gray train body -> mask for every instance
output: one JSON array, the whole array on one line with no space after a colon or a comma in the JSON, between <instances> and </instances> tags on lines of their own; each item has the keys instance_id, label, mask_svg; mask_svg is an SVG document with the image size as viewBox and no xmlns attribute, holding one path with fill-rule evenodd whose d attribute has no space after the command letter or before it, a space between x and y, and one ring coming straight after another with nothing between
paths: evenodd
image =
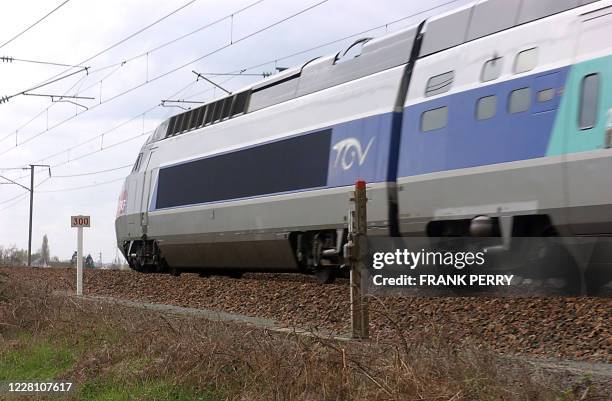
<instances>
[{"instance_id":1,"label":"gray train body","mask_svg":"<svg viewBox=\"0 0 612 401\"><path fill-rule=\"evenodd\" d=\"M368 224L372 235L430 236L469 235L472 219L484 215L496 229L491 235L503 235L502 221L512 223L511 235L612 235L612 11L611 1L492 0L479 1L383 38L359 40L345 52L311 60L213 102L170 118L145 143L122 191L116 223L118 245L133 269L147 271L214 270L259 271L318 271L343 264L342 248L354 182L359 178L368 182Z\"/></svg>"}]
</instances>

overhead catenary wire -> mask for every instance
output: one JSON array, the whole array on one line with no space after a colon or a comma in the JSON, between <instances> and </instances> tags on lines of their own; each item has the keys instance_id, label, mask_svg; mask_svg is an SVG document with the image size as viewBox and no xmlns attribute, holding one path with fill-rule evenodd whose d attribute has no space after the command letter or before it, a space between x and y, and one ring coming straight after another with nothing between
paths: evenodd
<instances>
[{"instance_id":1,"label":"overhead catenary wire","mask_svg":"<svg viewBox=\"0 0 612 401\"><path fill-rule=\"evenodd\" d=\"M247 76L249 74L239 74L254 69L259 68L277 61L281 61L341 42L360 35L383 28L436 9L454 3L460 0L453 0L434 7L390 21L386 23L346 36L295 52L260 63L228 73L219 73L223 75L232 75L229 79L222 81L223 84L240 75ZM39 162L53 158L99 138L104 135L142 116L143 113L147 113L158 106L155 106L125 121L103 133L71 147L60 151L37 160ZM175 96L183 91L196 84L195 80L169 97ZM184 99L190 99L212 90L209 88L196 93ZM141 137L142 134L128 138L131 140ZM70 161L62 163L66 164Z\"/></svg>"},{"instance_id":2,"label":"overhead catenary wire","mask_svg":"<svg viewBox=\"0 0 612 401\"><path fill-rule=\"evenodd\" d=\"M133 163L130 163L125 165L113 168L95 171L81 173L65 175L55 175L51 178L57 179L55 178L69 178L85 176L95 175L119 170L134 166L133 165Z\"/></svg>"},{"instance_id":3,"label":"overhead catenary wire","mask_svg":"<svg viewBox=\"0 0 612 401\"><path fill-rule=\"evenodd\" d=\"M7 56L1 56L0 61L7 63L18 62L46 65L55 66L67 67L76 68L84 68L84 66L61 63L41 60L36 60L19 58Z\"/></svg>"},{"instance_id":4,"label":"overhead catenary wire","mask_svg":"<svg viewBox=\"0 0 612 401\"><path fill-rule=\"evenodd\" d=\"M80 186L74 187L64 188L52 190L46 190L38 191L36 192L40 194L43 193L49 193L66 192L79 190L88 188L95 187L121 181L125 179L125 177L121 177L119 178L107 181Z\"/></svg>"},{"instance_id":5,"label":"overhead catenary wire","mask_svg":"<svg viewBox=\"0 0 612 401\"><path fill-rule=\"evenodd\" d=\"M12 42L33 28L52 14L58 10L70 1L71 0L66 0L64 1L42 17L6 41L1 44L0 45L0 49L4 47Z\"/></svg>"},{"instance_id":6,"label":"overhead catenary wire","mask_svg":"<svg viewBox=\"0 0 612 401\"><path fill-rule=\"evenodd\" d=\"M158 75L152 78L147 81L127 89L81 112L71 116L42 131L30 137L13 147L9 148L2 152L0 152L0 156L5 154L33 140L55 128L62 125L67 122L104 104L111 102L123 96L149 84L176 72L196 62L200 61L229 47L233 46L270 29L276 26L292 19L323 4L330 0L323 0L314 4L288 16L276 21L250 33L228 44L219 47L203 55L165 72Z\"/></svg>"},{"instance_id":7,"label":"overhead catenary wire","mask_svg":"<svg viewBox=\"0 0 612 401\"><path fill-rule=\"evenodd\" d=\"M334 44L351 38L366 33L394 24L419 15L456 2L460 0L453 0L414 14L409 15L366 30L331 41L297 52L246 68L239 70L235 73L220 73L220 75L231 75L233 77L222 82L226 82L234 78L233 75L240 76L240 75L249 76L246 74L239 74L246 71L264 66L273 62L283 60ZM63 165L106 149L101 149L56 165L54 166ZM139 138L145 134L140 134L121 142L122 143ZM39 160L44 160L68 151L69 150L64 150L50 156ZM211 90L210 87L208 90L200 92L189 97L190 98ZM187 86L179 91L178 93L192 86L194 81ZM142 113L137 116L129 121L139 117L143 114ZM108 147L113 147L120 144L118 143ZM132 164L123 167L131 166ZM93 138L88 141L94 140Z\"/></svg>"},{"instance_id":8,"label":"overhead catenary wire","mask_svg":"<svg viewBox=\"0 0 612 401\"><path fill-rule=\"evenodd\" d=\"M168 13L142 28L134 32L111 45L78 63L74 65L82 65L109 51L153 27L197 1L198 0L191 0ZM51 105L44 109L18 128L14 130L9 134L0 139L0 143L1 143L28 125L33 121L49 110L56 103L52 103ZM39 85L47 82L61 76L69 71L73 68L69 68L39 83ZM80 82L78 81L64 93L66 94Z\"/></svg>"},{"instance_id":9,"label":"overhead catenary wire","mask_svg":"<svg viewBox=\"0 0 612 401\"><path fill-rule=\"evenodd\" d=\"M154 26L158 24L194 3L199 0L190 0L182 5L161 17L151 23L116 42L91 56L90 56L82 61L74 64L83 65L90 61L122 44L144 32ZM71 70L67 69L41 82L45 82L53 79L60 75L61 75Z\"/></svg>"}]
</instances>

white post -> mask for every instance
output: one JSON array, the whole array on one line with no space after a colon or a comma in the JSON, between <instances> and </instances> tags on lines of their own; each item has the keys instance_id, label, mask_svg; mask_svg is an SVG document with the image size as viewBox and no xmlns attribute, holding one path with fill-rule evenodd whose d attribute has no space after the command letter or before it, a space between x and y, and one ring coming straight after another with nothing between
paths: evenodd
<instances>
[{"instance_id":1,"label":"white post","mask_svg":"<svg viewBox=\"0 0 612 401\"><path fill-rule=\"evenodd\" d=\"M77 250L77 288L76 292L79 296L83 294L83 288L82 290L83 282L83 227L78 227Z\"/></svg>"}]
</instances>

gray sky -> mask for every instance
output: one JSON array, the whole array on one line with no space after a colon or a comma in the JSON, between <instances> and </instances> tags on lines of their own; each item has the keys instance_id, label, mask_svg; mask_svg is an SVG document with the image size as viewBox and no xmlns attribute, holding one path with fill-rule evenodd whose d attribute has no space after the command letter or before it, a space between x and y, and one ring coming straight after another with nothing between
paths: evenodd
<instances>
[{"instance_id":1,"label":"gray sky","mask_svg":"<svg viewBox=\"0 0 612 401\"><path fill-rule=\"evenodd\" d=\"M425 17L465 4L468 0L459 0L430 12L303 54L284 59L288 55L373 28L448 2L444 0L401 1L397 0L358 1L331 0L297 17L231 46L162 78L146 83L158 76L229 43L231 36L234 41L316 3L321 0L265 0L243 12L221 22L164 48L134 60L130 59L243 8L257 0L198 0L174 15L121 45L84 64L92 71L89 75L81 73L31 93L76 95L96 98L77 101L91 110L65 102L52 103L49 98L20 96L0 105L0 174L29 186L29 176L23 177L27 172L2 168L21 167L33 162L56 165L52 170L53 177L37 186L34 203L33 252L40 247L43 234L47 234L52 255L68 259L76 247L76 230L70 228L69 217L74 214L92 215L92 227L85 231L84 252L92 254L97 261L100 251L105 262L111 261L116 255L114 220L123 177L129 172L129 168L91 175L60 177L117 168L132 163L146 137L137 135L152 129L165 118L182 110L158 107L141 115L180 89L186 87L176 98L204 101L220 95L202 81L196 82L191 70L206 72L228 72L268 63L247 73L273 72L275 66L290 67L317 56L335 53L362 36L377 37L416 23ZM188 0L71 0L51 16L0 50L0 56L65 63L79 63L184 4ZM28 210L27 192L16 185L0 185L0 245L27 248ZM0 45L60 4L60 0L20 0L4 7L0 19ZM20 92L63 71L62 67L16 62L0 64L0 97ZM232 78L224 84L230 90L235 90L257 79L253 77ZM76 160L81 156L130 138L135 139ZM36 184L48 177L46 170L36 170ZM96 72L94 70L129 59L125 64ZM113 100L108 99L138 85L143 86ZM135 119L99 138L101 134L133 118ZM217 77L217 82L225 81L229 77ZM55 127L77 113L82 113ZM90 139L89 143L74 147ZM57 153L54 157L40 160Z\"/></svg>"}]
</instances>

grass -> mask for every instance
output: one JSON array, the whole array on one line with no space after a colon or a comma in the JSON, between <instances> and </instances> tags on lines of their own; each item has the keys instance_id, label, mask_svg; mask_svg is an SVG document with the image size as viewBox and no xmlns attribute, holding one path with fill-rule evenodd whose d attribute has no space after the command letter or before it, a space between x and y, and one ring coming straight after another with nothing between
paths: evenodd
<instances>
[{"instance_id":1,"label":"grass","mask_svg":"<svg viewBox=\"0 0 612 401\"><path fill-rule=\"evenodd\" d=\"M85 383L80 389L79 399L85 401L130 401L135 399L145 401L215 401L224 399L220 394L213 391L201 391L196 388L185 386L176 386L171 383L164 381L146 380L144 381L132 380L125 381L115 377L101 380L91 380Z\"/></svg>"},{"instance_id":2,"label":"grass","mask_svg":"<svg viewBox=\"0 0 612 401\"><path fill-rule=\"evenodd\" d=\"M459 350L445 338L443 328L433 332L441 334L417 342L406 339L392 343L348 343L322 338L311 338L288 334L282 335L228 323L212 322L195 318L171 316L156 312L50 295L50 291L22 283L10 282L3 285L0 275L0 296L4 295L5 301L0 301L0 369L0 379L66 379L76 383L77 391L74 397L80 401L158 401L269 400L362 400L381 401L418 400L489 401L601 400L597 388L589 386L587 394L584 382L574 388L554 377L539 374L527 365L508 362L489 352L469 347Z\"/></svg>"},{"instance_id":3,"label":"grass","mask_svg":"<svg viewBox=\"0 0 612 401\"><path fill-rule=\"evenodd\" d=\"M34 379L47 380L55 378L57 375L73 365L76 360L76 355L75 351L69 348L67 344L59 342L51 342L50 340L33 338L26 336L21 336L22 338L16 349L8 349L3 347L0 352L0 380L21 380Z\"/></svg>"}]
</instances>

